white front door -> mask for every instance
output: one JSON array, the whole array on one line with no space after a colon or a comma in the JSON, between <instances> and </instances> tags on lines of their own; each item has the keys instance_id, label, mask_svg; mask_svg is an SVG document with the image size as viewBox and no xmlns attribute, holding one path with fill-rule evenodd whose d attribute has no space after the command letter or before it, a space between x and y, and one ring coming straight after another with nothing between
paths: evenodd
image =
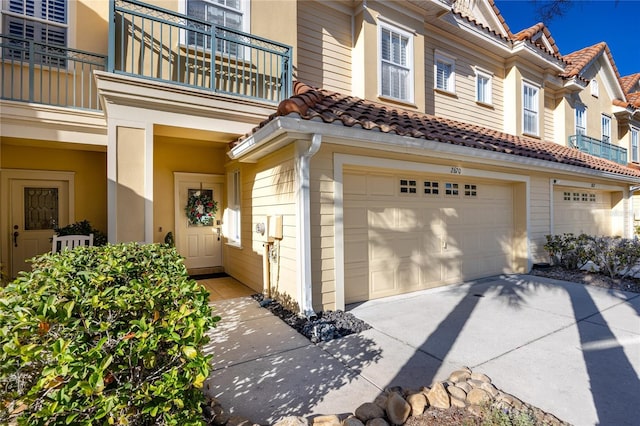
<instances>
[{"instance_id":1,"label":"white front door","mask_svg":"<svg viewBox=\"0 0 640 426\"><path fill-rule=\"evenodd\" d=\"M69 182L62 180L38 180L14 179L10 181L11 206L10 215L11 276L15 277L19 271L30 270L30 265L26 260L51 250L51 239L54 233L54 228L69 225Z\"/></svg>"},{"instance_id":2,"label":"white front door","mask_svg":"<svg viewBox=\"0 0 640 426\"><path fill-rule=\"evenodd\" d=\"M222 207L222 192L224 176L218 175L183 173L175 172L174 176L176 205L175 206L175 228L176 232L175 239L177 251L185 258L185 265L189 270L218 267L222 265L222 240L221 229ZM195 194L202 194L208 196L217 203L217 211L213 220L209 223L191 223L185 211L189 197Z\"/></svg>"}]
</instances>

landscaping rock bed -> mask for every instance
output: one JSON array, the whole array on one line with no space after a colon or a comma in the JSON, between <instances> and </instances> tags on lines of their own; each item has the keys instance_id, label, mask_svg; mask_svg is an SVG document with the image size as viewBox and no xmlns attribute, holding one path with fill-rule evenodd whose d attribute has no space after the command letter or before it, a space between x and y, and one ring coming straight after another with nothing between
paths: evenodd
<instances>
[{"instance_id":1,"label":"landscaping rock bed","mask_svg":"<svg viewBox=\"0 0 640 426\"><path fill-rule=\"evenodd\" d=\"M397 425L418 426L437 425L441 426L494 424L543 425L563 426L568 425L551 414L523 402L517 398L497 388L486 374L476 373L465 367L450 374L448 379L417 390L404 389L400 387L389 388L379 395L374 401L361 404L350 414L341 416L333 414L308 418L292 416L283 418L273 425L278 426L381 426ZM208 424L216 426L248 426L255 425L250 420L237 416L229 416L213 397L205 409Z\"/></svg>"},{"instance_id":2,"label":"landscaping rock bed","mask_svg":"<svg viewBox=\"0 0 640 426\"><path fill-rule=\"evenodd\" d=\"M318 313L316 317L310 318L306 318L283 307L279 302L269 299L265 299L262 294L254 294L252 297L263 307L270 310L273 314L277 316L290 326L306 337L313 343L328 341L366 330L372 328L367 323L355 317L353 314L339 310L337 311L325 311Z\"/></svg>"}]
</instances>

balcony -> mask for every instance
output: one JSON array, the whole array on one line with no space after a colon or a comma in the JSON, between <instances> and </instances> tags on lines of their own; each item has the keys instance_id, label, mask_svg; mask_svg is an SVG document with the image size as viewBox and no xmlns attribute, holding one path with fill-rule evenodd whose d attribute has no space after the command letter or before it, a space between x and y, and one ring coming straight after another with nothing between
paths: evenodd
<instances>
[{"instance_id":1,"label":"balcony","mask_svg":"<svg viewBox=\"0 0 640 426\"><path fill-rule=\"evenodd\" d=\"M107 62L106 56L38 42L0 33L0 50L2 54L2 62L0 66L0 77L2 81L0 88L0 99L35 103L88 110L101 110L95 84L92 75L95 70L106 70Z\"/></svg>"},{"instance_id":2,"label":"balcony","mask_svg":"<svg viewBox=\"0 0 640 426\"><path fill-rule=\"evenodd\" d=\"M583 135L571 135L569 138L569 146L580 150L581 151L594 156L611 160L623 165L627 165L627 149L596 139Z\"/></svg>"},{"instance_id":3,"label":"balcony","mask_svg":"<svg viewBox=\"0 0 640 426\"><path fill-rule=\"evenodd\" d=\"M292 91L292 72L291 47L228 28L214 25L208 22L134 0L110 0L111 14L109 33L109 58L108 71L116 73L157 80L227 95L238 96L276 104L289 97Z\"/></svg>"},{"instance_id":4,"label":"balcony","mask_svg":"<svg viewBox=\"0 0 640 426\"><path fill-rule=\"evenodd\" d=\"M96 70L150 79L235 97L241 97L275 105L292 95L292 49L288 46L228 28L216 26L204 21L134 0L110 0L110 8L108 56L39 42L0 33L0 51L2 55L0 66L0 99L35 103L90 110L101 110L93 75Z\"/></svg>"}]
</instances>

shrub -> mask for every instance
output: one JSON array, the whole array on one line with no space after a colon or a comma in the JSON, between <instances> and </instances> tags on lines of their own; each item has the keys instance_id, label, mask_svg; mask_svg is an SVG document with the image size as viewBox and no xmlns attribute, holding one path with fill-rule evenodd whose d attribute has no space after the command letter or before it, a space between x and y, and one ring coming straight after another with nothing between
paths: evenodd
<instances>
[{"instance_id":1,"label":"shrub","mask_svg":"<svg viewBox=\"0 0 640 426\"><path fill-rule=\"evenodd\" d=\"M546 242L544 248L549 254L554 264L563 266L568 269L580 269L589 262L591 255L589 248L589 236L585 234L577 236L571 233L565 233L561 235L546 235Z\"/></svg>"},{"instance_id":2,"label":"shrub","mask_svg":"<svg viewBox=\"0 0 640 426\"><path fill-rule=\"evenodd\" d=\"M32 271L23 273L0 292L0 424L14 423L36 425L89 424L161 424L174 425L201 424L204 396L200 388L209 373L209 356L203 354L203 345L209 340L204 333L220 319L211 315L207 292L195 281L189 279L181 259L175 250L163 245L140 245L132 243L95 247L82 247L56 254L46 254L35 259Z\"/></svg>"},{"instance_id":3,"label":"shrub","mask_svg":"<svg viewBox=\"0 0 640 426\"><path fill-rule=\"evenodd\" d=\"M94 246L102 246L107 244L107 237L104 233L97 229L93 228L89 221L84 220L65 226L65 227L54 229L58 236L73 235L90 235L92 232L94 235Z\"/></svg>"}]
</instances>

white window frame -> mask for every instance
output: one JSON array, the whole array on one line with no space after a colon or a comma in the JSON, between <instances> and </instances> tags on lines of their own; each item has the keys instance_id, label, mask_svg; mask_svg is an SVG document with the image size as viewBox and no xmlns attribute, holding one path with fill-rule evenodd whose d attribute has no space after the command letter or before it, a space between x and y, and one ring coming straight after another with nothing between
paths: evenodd
<instances>
[{"instance_id":1,"label":"white window frame","mask_svg":"<svg viewBox=\"0 0 640 426\"><path fill-rule=\"evenodd\" d=\"M592 96L597 97L599 96L599 85L598 81L595 78L590 81L590 92Z\"/></svg>"},{"instance_id":2,"label":"white window frame","mask_svg":"<svg viewBox=\"0 0 640 426\"><path fill-rule=\"evenodd\" d=\"M540 122L540 107L539 103L540 89L539 87L530 83L523 81L522 86L522 129L523 134L539 136ZM533 122L535 128L527 128L527 116L528 114L532 115L534 119ZM527 99L529 95L528 91L532 91L532 100L529 107L528 105Z\"/></svg>"},{"instance_id":3,"label":"white window frame","mask_svg":"<svg viewBox=\"0 0 640 426\"><path fill-rule=\"evenodd\" d=\"M225 227L228 244L239 246L241 245L241 215L242 193L241 188L242 184L240 170L235 169L227 174L227 211Z\"/></svg>"},{"instance_id":4,"label":"white window frame","mask_svg":"<svg viewBox=\"0 0 640 426\"><path fill-rule=\"evenodd\" d=\"M602 114L601 123L601 141L604 142L611 143L611 117L605 114Z\"/></svg>"},{"instance_id":5,"label":"white window frame","mask_svg":"<svg viewBox=\"0 0 640 426\"><path fill-rule=\"evenodd\" d=\"M483 104L492 105L492 85L493 75L489 73L476 69L476 101ZM482 79L486 79L486 85L481 89L480 83Z\"/></svg>"},{"instance_id":6,"label":"white window frame","mask_svg":"<svg viewBox=\"0 0 640 426\"><path fill-rule=\"evenodd\" d=\"M587 135L587 116L586 109L585 105L579 104L575 106L575 135Z\"/></svg>"},{"instance_id":7,"label":"white window frame","mask_svg":"<svg viewBox=\"0 0 640 426\"><path fill-rule=\"evenodd\" d=\"M638 145L640 141L640 129L631 126L630 134L631 156L631 162L639 162L639 156Z\"/></svg>"},{"instance_id":8,"label":"white window frame","mask_svg":"<svg viewBox=\"0 0 640 426\"><path fill-rule=\"evenodd\" d=\"M390 24L386 22L380 21L378 25L378 92L380 97L386 97L409 103L414 102L414 65L413 54L414 56L413 41L414 35L409 32ZM392 36L396 36L402 39L406 39L405 64L400 63L392 60L391 55L389 59L385 59L382 45L383 37L387 30ZM389 82L389 93L385 93L385 77L390 79L392 76L386 76L385 70L385 65L390 68L406 72L406 97L396 96L391 88L391 82Z\"/></svg>"},{"instance_id":9,"label":"white window frame","mask_svg":"<svg viewBox=\"0 0 640 426\"><path fill-rule=\"evenodd\" d=\"M434 87L435 89L454 94L456 93L456 79L455 62L455 58L451 56L438 51L435 52L434 59ZM442 87L439 86L438 81L438 76L440 68L440 64L447 65L451 68L448 76L445 80L444 78Z\"/></svg>"},{"instance_id":10,"label":"white window frame","mask_svg":"<svg viewBox=\"0 0 640 426\"><path fill-rule=\"evenodd\" d=\"M242 26L236 30L248 33L250 32L250 0L239 0L240 6L239 12L242 13ZM183 1L179 1L179 5L178 9L179 13L183 14L188 16L188 5L189 1L195 1L207 3L214 7L225 9L236 10L220 4L213 0L185 0ZM188 44L187 30L180 30L180 42L183 44ZM196 44L190 46L201 49L204 47ZM238 56L243 57L242 51Z\"/></svg>"}]
</instances>

